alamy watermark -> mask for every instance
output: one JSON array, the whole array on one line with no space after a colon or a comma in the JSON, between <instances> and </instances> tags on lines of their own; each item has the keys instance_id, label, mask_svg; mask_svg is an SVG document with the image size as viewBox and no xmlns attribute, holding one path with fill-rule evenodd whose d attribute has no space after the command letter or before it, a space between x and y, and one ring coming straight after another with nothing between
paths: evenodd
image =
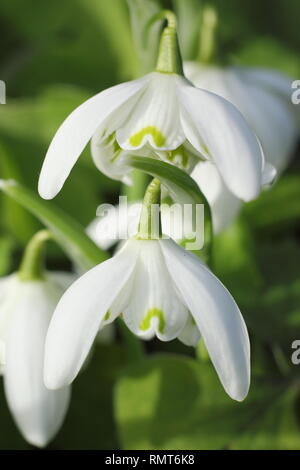
<instances>
[{"instance_id":1,"label":"alamy watermark","mask_svg":"<svg viewBox=\"0 0 300 470\"><path fill-rule=\"evenodd\" d=\"M6 85L4 81L0 80L0 104L6 104Z\"/></svg>"},{"instance_id":2,"label":"alamy watermark","mask_svg":"<svg viewBox=\"0 0 300 470\"><path fill-rule=\"evenodd\" d=\"M300 363L300 340L294 340L291 346L292 349L294 350L291 356L291 360L294 365L299 365Z\"/></svg>"},{"instance_id":3,"label":"alamy watermark","mask_svg":"<svg viewBox=\"0 0 300 470\"><path fill-rule=\"evenodd\" d=\"M291 100L294 105L298 105L300 102L300 80L294 80L291 85L291 88L294 89L291 96Z\"/></svg>"},{"instance_id":4,"label":"alamy watermark","mask_svg":"<svg viewBox=\"0 0 300 470\"><path fill-rule=\"evenodd\" d=\"M204 211L205 209L203 204L178 204L180 203L168 204L163 203L161 204L152 204L149 210L151 210L151 217L147 217L151 222L151 226L146 228L150 238L155 238L158 231L160 217L161 217L162 233L162 238L172 238L179 242L184 241L186 249L193 251L202 249L204 244ZM137 234L142 205L142 202L129 203L126 196L119 196L119 205L105 204L101 204L97 209L96 215L98 219L94 227L95 238L101 241L105 241L110 240L115 242L127 239Z\"/></svg>"}]
</instances>

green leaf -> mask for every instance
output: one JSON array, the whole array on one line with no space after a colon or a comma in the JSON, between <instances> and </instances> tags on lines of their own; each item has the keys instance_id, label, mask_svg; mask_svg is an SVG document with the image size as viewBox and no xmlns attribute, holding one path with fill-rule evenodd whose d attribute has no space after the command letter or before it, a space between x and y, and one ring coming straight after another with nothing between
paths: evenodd
<instances>
[{"instance_id":1,"label":"green leaf","mask_svg":"<svg viewBox=\"0 0 300 470\"><path fill-rule=\"evenodd\" d=\"M113 417L113 386L117 376L124 365L126 358L126 350L122 347L115 344L104 345L96 344L87 362L86 366L79 375L72 387L72 397L69 410L67 414L66 419L58 435L49 447L55 450L61 449L66 450L79 449L83 450L94 449L114 449L119 448L116 426Z\"/></svg>"},{"instance_id":2,"label":"green leaf","mask_svg":"<svg viewBox=\"0 0 300 470\"><path fill-rule=\"evenodd\" d=\"M196 0L173 0L173 2L178 20L178 35L181 52L184 60L192 60L196 58L198 51L200 36L202 5L202 1Z\"/></svg>"},{"instance_id":3,"label":"green leaf","mask_svg":"<svg viewBox=\"0 0 300 470\"><path fill-rule=\"evenodd\" d=\"M292 228L299 226L300 210L300 174L295 174L291 173L282 176L278 182L270 189L262 193L258 199L244 206L244 213L252 227L257 231L269 234L273 237Z\"/></svg>"},{"instance_id":4,"label":"green leaf","mask_svg":"<svg viewBox=\"0 0 300 470\"><path fill-rule=\"evenodd\" d=\"M28 240L39 227L39 225L35 219L17 203L9 198L2 198L1 205L1 225L6 232L10 232L21 244L25 244ZM16 163L11 154L2 142L0 145L0 165L1 177L6 179L9 178L21 179L21 173Z\"/></svg>"},{"instance_id":5,"label":"green leaf","mask_svg":"<svg viewBox=\"0 0 300 470\"><path fill-rule=\"evenodd\" d=\"M234 402L226 395L210 363L200 363L191 359L173 355L158 355L131 366L125 370L115 388L115 412L121 442L124 449L143 449L147 450L162 449L180 450L199 449L254 448L266 449L271 448L283 449L300 448L300 432L293 409L298 391L293 386L283 382L278 376L268 376L265 369L263 376L253 376L249 395L243 403Z\"/></svg>"},{"instance_id":6,"label":"green leaf","mask_svg":"<svg viewBox=\"0 0 300 470\"><path fill-rule=\"evenodd\" d=\"M139 59L141 72L143 74L154 71L157 59L159 39L160 39L160 30L162 25L162 21L156 22L150 27L148 31L144 31L150 19L160 11L160 4L159 0L127 0L129 8L131 20L131 24L135 45Z\"/></svg>"},{"instance_id":7,"label":"green leaf","mask_svg":"<svg viewBox=\"0 0 300 470\"><path fill-rule=\"evenodd\" d=\"M42 200L36 193L13 181L1 181L0 187L4 193L16 201L34 215L47 227L52 231L56 240L75 263L77 263L84 269L88 269L101 262L107 259L108 255L96 245L86 234L83 227L67 214L66 214L51 202Z\"/></svg>"},{"instance_id":8,"label":"green leaf","mask_svg":"<svg viewBox=\"0 0 300 470\"><path fill-rule=\"evenodd\" d=\"M253 304L254 299L256 300L254 293L259 291L263 284L263 278L257 262L255 248L255 242L247 224L241 217L214 238L214 271L230 291L233 295L239 304L247 306Z\"/></svg>"},{"instance_id":9,"label":"green leaf","mask_svg":"<svg viewBox=\"0 0 300 470\"><path fill-rule=\"evenodd\" d=\"M7 274L11 266L13 251L13 241L7 236L3 236L1 237L0 238L0 276L3 276Z\"/></svg>"},{"instance_id":10,"label":"green leaf","mask_svg":"<svg viewBox=\"0 0 300 470\"><path fill-rule=\"evenodd\" d=\"M136 76L138 67L137 57L132 53L133 49L133 43L130 30L128 14L124 0L117 0L106 2L95 0L91 0L87 2L84 0L79 0L80 5L88 12L89 12L97 23L100 30L104 30L114 54L117 58L120 66L122 75L128 77Z\"/></svg>"},{"instance_id":11,"label":"green leaf","mask_svg":"<svg viewBox=\"0 0 300 470\"><path fill-rule=\"evenodd\" d=\"M181 204L192 204L194 208L196 204L204 204L204 245L200 253L195 252L207 262L211 259L212 243L212 228L211 213L209 205L205 197L201 192L195 181L185 172L173 165L155 159L144 157L134 157L132 156L128 158L129 165L136 169L147 173L154 177L158 178L168 191L173 200Z\"/></svg>"}]
</instances>

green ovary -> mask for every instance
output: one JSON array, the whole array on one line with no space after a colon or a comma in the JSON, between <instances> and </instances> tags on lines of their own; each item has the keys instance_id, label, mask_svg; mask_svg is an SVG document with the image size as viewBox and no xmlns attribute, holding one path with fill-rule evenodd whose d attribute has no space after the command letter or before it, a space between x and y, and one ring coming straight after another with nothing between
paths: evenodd
<instances>
[{"instance_id":1,"label":"green ovary","mask_svg":"<svg viewBox=\"0 0 300 470\"><path fill-rule=\"evenodd\" d=\"M152 135L154 142L157 147L160 147L164 145L166 141L166 137L154 126L147 126L138 132L132 135L129 139L129 143L134 147L136 147L140 145L143 139L146 135Z\"/></svg>"},{"instance_id":2,"label":"green ovary","mask_svg":"<svg viewBox=\"0 0 300 470\"><path fill-rule=\"evenodd\" d=\"M146 315L142 321L140 325L140 329L143 331L147 331L150 327L151 323L151 319L154 317L157 317L159 322L158 327L159 332L163 334L165 327L165 319L162 310L155 308L149 309Z\"/></svg>"}]
</instances>

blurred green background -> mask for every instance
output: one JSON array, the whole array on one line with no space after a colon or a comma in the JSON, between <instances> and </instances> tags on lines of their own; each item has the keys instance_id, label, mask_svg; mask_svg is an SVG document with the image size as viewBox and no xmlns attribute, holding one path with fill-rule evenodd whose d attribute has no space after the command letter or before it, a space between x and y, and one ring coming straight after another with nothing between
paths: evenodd
<instances>
[{"instance_id":1,"label":"blurred green background","mask_svg":"<svg viewBox=\"0 0 300 470\"><path fill-rule=\"evenodd\" d=\"M257 200L245 206L239 220L217 238L215 245L215 271L237 300L250 329L252 348L252 385L248 398L242 403L232 402L224 392L209 361L198 351L196 358L193 350L174 342L166 344L154 341L146 345L150 356L140 365L128 365L125 347L116 331L116 341L109 344L97 344L89 364L74 384L71 407L63 427L49 448L54 449L300 449L300 367L291 363L291 341L300 338L300 179L299 152L295 152L291 165L276 185ZM126 0L0 0L0 79L7 83L7 105L0 105L0 178L14 178L35 190L44 155L55 130L68 113L87 98L103 89L141 74L144 68L133 42ZM299 31L300 3L296 0L244 0L210 1L217 6L220 17L219 39L222 56L225 62L272 67L287 73L294 79L300 78L300 38ZM85 226L94 218L97 205L103 202L116 202L121 188L118 183L103 176L93 165L87 148L55 202ZM17 267L24 245L40 225L36 220L15 203L0 195L0 275L6 275ZM0 449L30 449L19 434L9 414L1 383L0 400ZM52 245L48 259L49 268L70 269L70 263L62 251ZM182 8L182 3L186 2L201 10L201 0L178 0L173 2L160 2L166 7ZM193 36L190 47L183 46L185 58L193 58Z\"/></svg>"}]
</instances>

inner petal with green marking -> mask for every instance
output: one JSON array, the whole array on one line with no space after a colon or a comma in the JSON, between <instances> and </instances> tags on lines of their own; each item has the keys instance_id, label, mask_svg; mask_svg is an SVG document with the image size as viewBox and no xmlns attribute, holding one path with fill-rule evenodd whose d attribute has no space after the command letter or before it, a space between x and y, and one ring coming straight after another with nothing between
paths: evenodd
<instances>
[{"instance_id":1,"label":"inner petal with green marking","mask_svg":"<svg viewBox=\"0 0 300 470\"><path fill-rule=\"evenodd\" d=\"M166 137L163 134L157 127L153 126L147 126L142 129L134 134L129 138L129 142L133 147L137 147L140 146L145 136L152 136L154 142L157 147L163 147L166 141Z\"/></svg>"},{"instance_id":2,"label":"inner petal with green marking","mask_svg":"<svg viewBox=\"0 0 300 470\"><path fill-rule=\"evenodd\" d=\"M149 310L148 311L146 315L142 321L140 325L140 329L143 331L147 331L151 326L151 320L156 317L158 320L158 331L163 334L164 333L165 325L165 319L164 314L162 310L157 308L153 308Z\"/></svg>"}]
</instances>

